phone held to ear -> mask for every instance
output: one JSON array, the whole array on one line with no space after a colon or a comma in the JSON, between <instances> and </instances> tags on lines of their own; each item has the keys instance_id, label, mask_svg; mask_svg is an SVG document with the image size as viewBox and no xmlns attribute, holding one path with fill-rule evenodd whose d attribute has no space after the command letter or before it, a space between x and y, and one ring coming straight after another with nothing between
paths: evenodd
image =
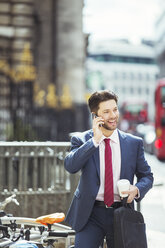
<instances>
[{"instance_id":1,"label":"phone held to ear","mask_svg":"<svg viewBox=\"0 0 165 248\"><path fill-rule=\"evenodd\" d=\"M92 119L99 117L94 113L92 113ZM101 125L103 124L99 124L99 127L103 126Z\"/></svg>"},{"instance_id":2,"label":"phone held to ear","mask_svg":"<svg viewBox=\"0 0 165 248\"><path fill-rule=\"evenodd\" d=\"M94 113L92 113L92 119L99 117Z\"/></svg>"}]
</instances>

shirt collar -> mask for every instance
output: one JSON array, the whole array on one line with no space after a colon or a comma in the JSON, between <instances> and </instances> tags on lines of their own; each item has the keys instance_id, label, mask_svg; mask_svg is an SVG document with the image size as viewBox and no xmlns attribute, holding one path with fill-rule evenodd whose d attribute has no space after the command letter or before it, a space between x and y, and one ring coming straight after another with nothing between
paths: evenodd
<instances>
[{"instance_id":1,"label":"shirt collar","mask_svg":"<svg viewBox=\"0 0 165 248\"><path fill-rule=\"evenodd\" d=\"M118 144L119 142L119 137L117 129L115 129L111 136L107 137L106 138L103 134L101 141L101 143L104 139L108 138L112 140L111 141Z\"/></svg>"}]
</instances>

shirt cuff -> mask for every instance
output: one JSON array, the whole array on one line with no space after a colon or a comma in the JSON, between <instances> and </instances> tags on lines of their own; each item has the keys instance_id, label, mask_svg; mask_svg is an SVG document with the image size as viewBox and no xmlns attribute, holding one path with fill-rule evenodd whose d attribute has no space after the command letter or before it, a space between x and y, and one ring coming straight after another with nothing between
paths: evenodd
<instances>
[{"instance_id":1,"label":"shirt cuff","mask_svg":"<svg viewBox=\"0 0 165 248\"><path fill-rule=\"evenodd\" d=\"M99 144L95 142L94 138L92 138L93 143L96 148L97 146L98 148Z\"/></svg>"},{"instance_id":2,"label":"shirt cuff","mask_svg":"<svg viewBox=\"0 0 165 248\"><path fill-rule=\"evenodd\" d=\"M137 196L136 194L135 199L139 199L140 197L140 192L138 187L136 185L136 187L138 191Z\"/></svg>"}]
</instances>

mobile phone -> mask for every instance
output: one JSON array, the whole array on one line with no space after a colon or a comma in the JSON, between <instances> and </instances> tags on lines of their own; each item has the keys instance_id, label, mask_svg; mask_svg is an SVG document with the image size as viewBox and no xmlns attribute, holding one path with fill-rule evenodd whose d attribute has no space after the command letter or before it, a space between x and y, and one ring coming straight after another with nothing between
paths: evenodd
<instances>
[{"instance_id":1,"label":"mobile phone","mask_svg":"<svg viewBox=\"0 0 165 248\"><path fill-rule=\"evenodd\" d=\"M99 117L94 113L92 113L92 119Z\"/></svg>"},{"instance_id":2,"label":"mobile phone","mask_svg":"<svg viewBox=\"0 0 165 248\"><path fill-rule=\"evenodd\" d=\"M92 119L99 117L96 115L98 114L92 113L92 114ZM99 124L100 128L102 125L103 124Z\"/></svg>"}]
</instances>

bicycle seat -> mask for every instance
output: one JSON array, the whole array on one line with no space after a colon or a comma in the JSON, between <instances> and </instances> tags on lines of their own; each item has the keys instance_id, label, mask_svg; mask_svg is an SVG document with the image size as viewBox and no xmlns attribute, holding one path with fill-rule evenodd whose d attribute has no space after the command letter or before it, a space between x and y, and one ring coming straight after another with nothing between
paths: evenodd
<instances>
[{"instance_id":1,"label":"bicycle seat","mask_svg":"<svg viewBox=\"0 0 165 248\"><path fill-rule=\"evenodd\" d=\"M51 225L55 223L58 223L63 221L65 217L65 214L63 213L54 213L52 214L47 215L43 216L39 216L41 217L36 218L35 222L45 225L51 224L49 225Z\"/></svg>"}]
</instances>

